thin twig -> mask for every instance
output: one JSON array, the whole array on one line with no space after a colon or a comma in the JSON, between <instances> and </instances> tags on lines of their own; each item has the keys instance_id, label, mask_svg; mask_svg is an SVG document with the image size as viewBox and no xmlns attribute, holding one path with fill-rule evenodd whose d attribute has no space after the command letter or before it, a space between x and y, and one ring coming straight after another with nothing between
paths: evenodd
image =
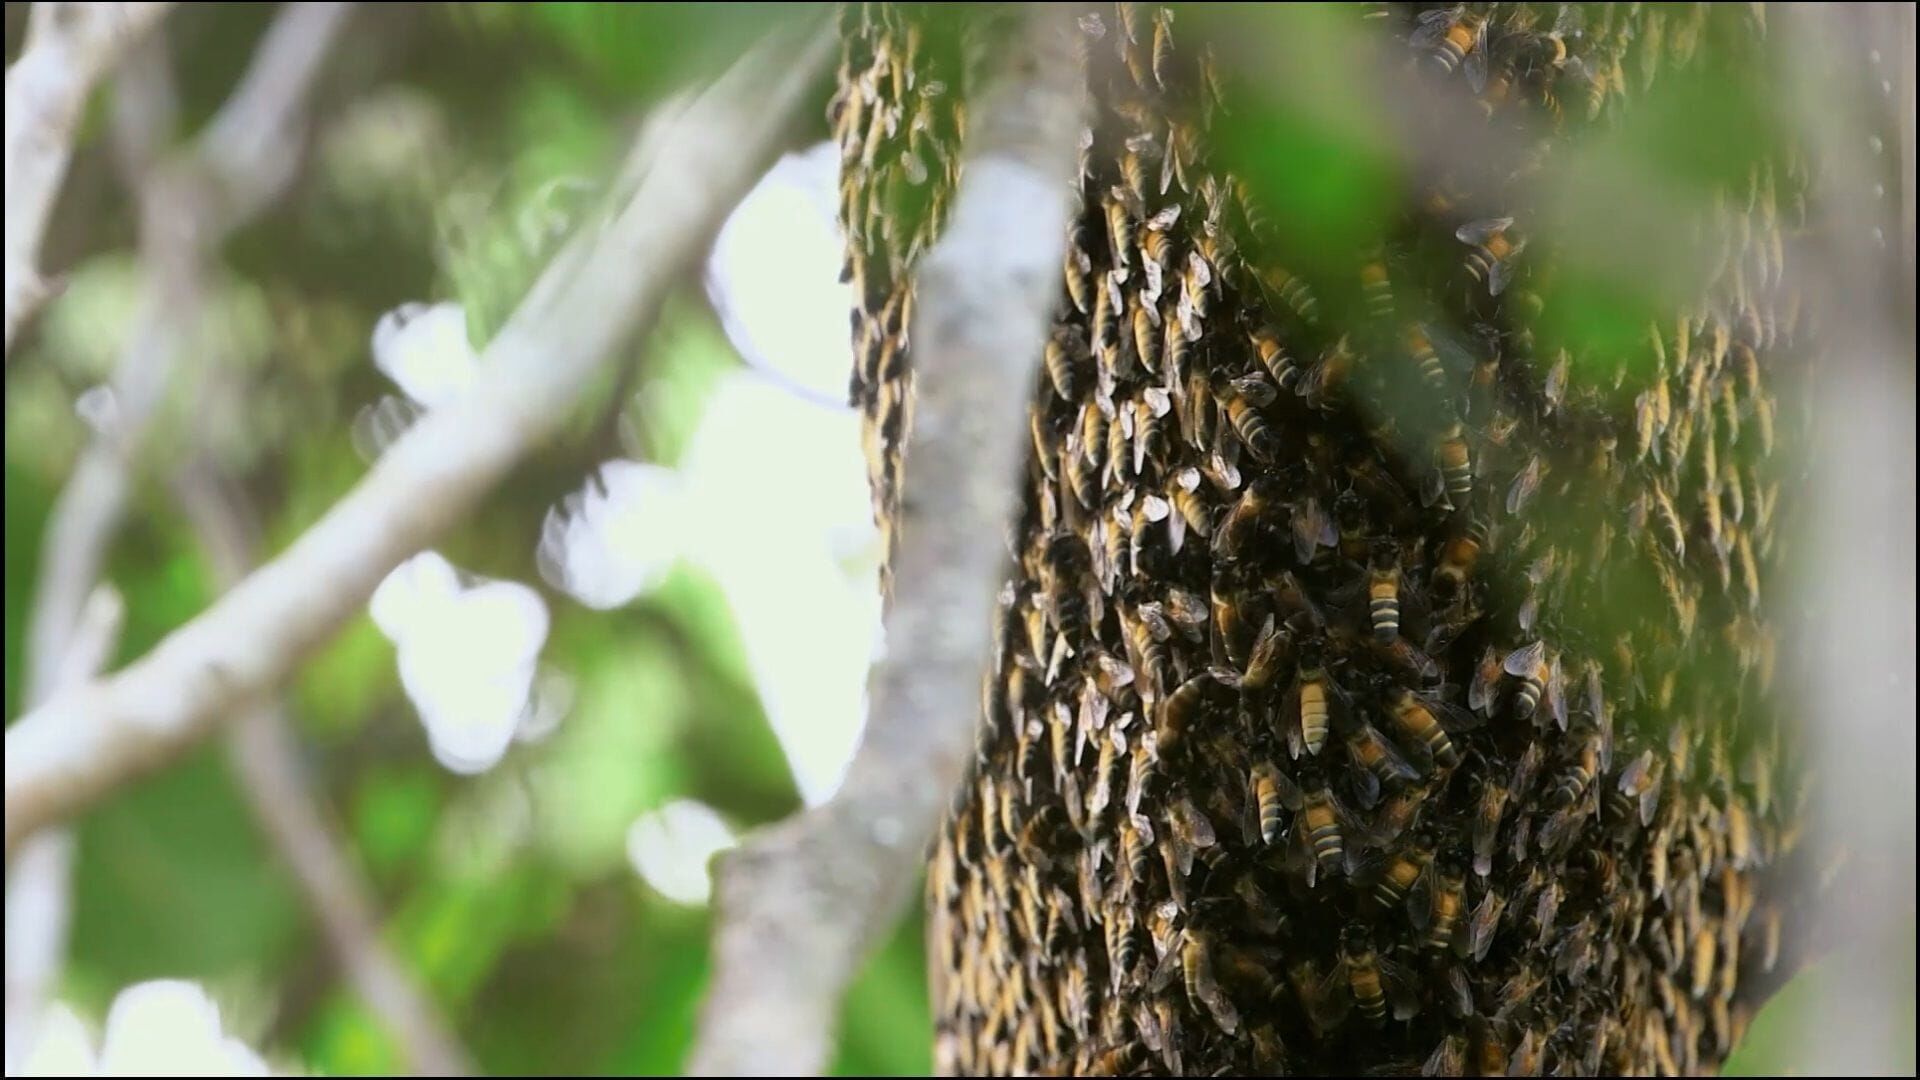
<instances>
[{"instance_id":1,"label":"thin twig","mask_svg":"<svg viewBox=\"0 0 1920 1080\"><path fill-rule=\"evenodd\" d=\"M33 830L76 813L119 785L176 759L236 710L267 698L303 660L357 613L386 574L459 520L524 453L554 433L615 342L652 320L685 266L700 254L720 219L782 148L790 121L829 52L831 35L787 27L752 52L635 151L652 153L652 167L631 170L636 180L605 227L577 239L555 259L479 360L488 375L463 398L431 412L388 449L364 480L284 552L119 674L59 696L17 722L6 734L6 842L8 851Z\"/></svg>"},{"instance_id":2,"label":"thin twig","mask_svg":"<svg viewBox=\"0 0 1920 1080\"><path fill-rule=\"evenodd\" d=\"M885 657L871 675L873 710L844 784L828 803L753 837L718 866L715 972L690 1070L697 1075L814 1074L827 1061L840 999L853 974L908 901L927 845L971 754L997 590L1005 578L1004 539L1014 508L1024 406L1057 298L1085 91L1085 76L1073 42L1070 8L1032 5L1000 53L1005 66L984 94L946 235L928 254L917 276L918 309L912 329L916 399L905 451L907 474Z\"/></svg>"},{"instance_id":3,"label":"thin twig","mask_svg":"<svg viewBox=\"0 0 1920 1080\"><path fill-rule=\"evenodd\" d=\"M122 54L172 7L173 3L40 3L32 7L24 51L5 75L5 249L4 352L9 360L18 329L50 293L37 270L41 244L67 168L78 119L96 81L115 65Z\"/></svg>"},{"instance_id":4,"label":"thin twig","mask_svg":"<svg viewBox=\"0 0 1920 1080\"><path fill-rule=\"evenodd\" d=\"M316 803L303 776L297 741L287 716L277 704L252 709L235 722L228 737L229 755L242 789L271 844L286 863L347 978L374 1015L396 1036L409 1071L417 1075L473 1075L472 1063L435 1006L381 941L379 919L369 889L345 853L347 846ZM228 491L210 466L202 464L185 469L174 487L222 586L231 588L253 569L257 556L257 529L238 497Z\"/></svg>"}]
</instances>

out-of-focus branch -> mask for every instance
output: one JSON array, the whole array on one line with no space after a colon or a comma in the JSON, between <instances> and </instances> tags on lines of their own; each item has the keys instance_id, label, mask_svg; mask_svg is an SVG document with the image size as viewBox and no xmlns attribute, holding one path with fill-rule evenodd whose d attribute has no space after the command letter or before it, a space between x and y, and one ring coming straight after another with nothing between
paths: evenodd
<instances>
[{"instance_id":1,"label":"out-of-focus branch","mask_svg":"<svg viewBox=\"0 0 1920 1080\"><path fill-rule=\"evenodd\" d=\"M138 122L118 124L120 159L140 205L143 291L112 381L113 421L82 453L49 518L29 638L29 687L45 685L44 665L57 662L80 604L95 580L123 513L131 483L130 464L139 456L176 361L200 326L205 262L230 231L251 218L287 185L288 144L303 130L300 115L322 58L339 34L351 4L296 4L272 25L243 81L200 139L177 155L153 159L165 135L151 130L155 101L171 99L171 84L158 52L140 57L121 96L121 112L138 114ZM28 702L38 706L42 697L30 692Z\"/></svg>"},{"instance_id":2,"label":"out-of-focus branch","mask_svg":"<svg viewBox=\"0 0 1920 1080\"><path fill-rule=\"evenodd\" d=\"M8 852L32 830L75 813L129 779L167 764L208 734L231 712L265 699L310 652L360 610L382 577L459 519L531 447L552 435L616 341L652 318L685 266L700 253L718 222L777 153L806 90L827 59L831 35L787 27L752 52L635 149L647 153L610 222L578 238L554 260L480 359L487 376L462 399L432 412L387 450L366 478L290 547L141 659L114 676L61 695L22 719L6 734L6 840Z\"/></svg>"},{"instance_id":3,"label":"out-of-focus branch","mask_svg":"<svg viewBox=\"0 0 1920 1080\"><path fill-rule=\"evenodd\" d=\"M41 243L66 171L78 120L95 82L114 66L120 56L172 7L173 3L40 3L32 7L24 50L5 75L5 185L4 352L9 360L18 329L49 293L37 270Z\"/></svg>"},{"instance_id":4,"label":"out-of-focus branch","mask_svg":"<svg viewBox=\"0 0 1920 1080\"><path fill-rule=\"evenodd\" d=\"M15 1071L30 1051L47 997L62 965L71 906L69 901L73 838L68 830L49 830L29 840L7 873L5 900L5 1062L8 1073ZM123 621L124 605L117 591L107 584L96 587L82 609L64 658L53 670L51 686L71 685L91 679L110 659Z\"/></svg>"},{"instance_id":5,"label":"out-of-focus branch","mask_svg":"<svg viewBox=\"0 0 1920 1080\"><path fill-rule=\"evenodd\" d=\"M417 1075L472 1075L472 1064L433 1004L381 941L378 915L369 890L344 852L348 849L309 792L290 722L280 707L270 704L249 711L235 722L229 736L229 755L242 789L270 842L286 863L347 978L370 1010L398 1040L409 1071ZM189 466L174 487L222 586L230 587L243 579L255 564L256 527L238 498L225 489L210 465Z\"/></svg>"},{"instance_id":6,"label":"out-of-focus branch","mask_svg":"<svg viewBox=\"0 0 1920 1080\"><path fill-rule=\"evenodd\" d=\"M1820 985L1791 1066L1803 1075L1893 1075L1908 1067L1913 1044L1910 975L1902 964L1883 962L1911 948L1915 883L1915 727L1905 719L1914 696L1916 503L1912 159L1914 148L1914 8L1910 5L1846 5L1835 9L1793 3L1781 15L1795 48L1784 51L1786 84L1778 97L1789 129L1818 160L1811 217L1821 227L1790 253L1788 286L1808 296L1824 346L1804 378L1815 429L1798 495L1805 511L1796 550L1807 551L1785 654L1818 775L1808 835L1837 838L1849 854L1828 881L1801 882L1809 901L1790 914L1789 931L1804 936L1794 961L1816 961L1825 947L1859 959L1814 975ZM1873 675L1834 679L1836 669Z\"/></svg>"},{"instance_id":7,"label":"out-of-focus branch","mask_svg":"<svg viewBox=\"0 0 1920 1080\"><path fill-rule=\"evenodd\" d=\"M826 804L752 838L718 865L714 977L690 1069L698 1075L813 1074L825 1065L841 997L858 966L907 902L927 845L972 753L996 594L1005 575L1004 538L1013 512L1024 409L1058 292L1086 80L1073 42L1071 8L1031 5L1002 51L1006 65L984 92L947 231L919 269L913 336L916 401L905 450L907 474L885 657L871 674L872 712L843 787Z\"/></svg>"},{"instance_id":8,"label":"out-of-focus branch","mask_svg":"<svg viewBox=\"0 0 1920 1080\"><path fill-rule=\"evenodd\" d=\"M164 155L173 129L173 86L161 40L135 46L118 81L114 131L116 156L140 211L143 294L112 380L112 411L78 461L48 517L28 636L24 702L39 707L55 689L86 683L105 665L106 654L91 655L79 633L133 485L133 464L146 442L177 359L200 328L204 264L228 231L264 208L287 183L288 141L299 138L301 111L321 59L339 33L348 4L297 5L275 21L244 79L201 139L175 156ZM22 938L22 948L7 950L9 1054L26 1045L44 992L61 965L67 921L71 838L63 833L46 836L9 876L9 935ZM51 4L35 7L35 36L90 31L116 53L132 35L120 24L137 13L113 12L114 6ZM8 337L14 328L14 166L48 183L48 206L59 176L44 177L15 157L14 72L9 73ZM165 5L133 5L149 23ZM35 918L13 919L15 900ZM36 248L45 206L31 239Z\"/></svg>"}]
</instances>

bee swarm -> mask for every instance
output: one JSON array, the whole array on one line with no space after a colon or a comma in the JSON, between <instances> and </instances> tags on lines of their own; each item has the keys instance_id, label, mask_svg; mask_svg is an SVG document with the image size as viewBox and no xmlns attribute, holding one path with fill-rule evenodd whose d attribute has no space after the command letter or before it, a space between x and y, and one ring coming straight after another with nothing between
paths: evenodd
<instances>
[{"instance_id":1,"label":"bee swarm","mask_svg":"<svg viewBox=\"0 0 1920 1080\"><path fill-rule=\"evenodd\" d=\"M1770 156L1699 225L1721 256L1697 295L1649 326L1635 362L1559 344L1540 328L1557 286L1553 245L1527 237L1539 153L1607 126L1664 72L1765 33L1754 8L1525 5L1369 5L1345 9L1428 86L1524 144L1509 180L1477 192L1425 177L1349 273L1308 272L1271 243L1273 209L1209 155L1229 97L1210 54L1179 39L1169 9L1119 3L1081 17L1098 117L1082 140L1083 215L1072 226L1055 327L1030 409L1031 449L974 768L937 843L927 885L940 1069L954 1073L1697 1073L1725 1059L1758 1003L1742 988L1776 964L1802 797L1766 699L1775 653L1760 590L1776 563L1775 401L1762 369L1806 335L1784 278L1783 236L1804 227L1805 167ZM851 4L832 122L844 156L840 208L855 294L853 399L864 412L877 516L892 551L911 398L912 267L939 234L965 134L966 56L937 11Z\"/></svg>"}]
</instances>

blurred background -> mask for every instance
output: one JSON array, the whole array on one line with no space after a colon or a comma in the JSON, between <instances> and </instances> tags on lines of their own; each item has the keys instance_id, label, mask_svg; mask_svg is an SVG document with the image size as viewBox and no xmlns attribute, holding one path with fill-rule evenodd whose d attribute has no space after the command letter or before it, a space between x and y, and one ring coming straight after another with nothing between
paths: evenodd
<instances>
[{"instance_id":1,"label":"blurred background","mask_svg":"<svg viewBox=\"0 0 1920 1080\"><path fill-rule=\"evenodd\" d=\"M878 639L877 556L856 414L844 405L850 357L835 208L838 154L823 142L783 158L727 223L703 272L684 281L654 332L625 351L625 376L598 388L564 438L522 464L467 523L386 580L367 611L304 666L284 697L307 785L372 891L387 948L426 986L483 1070L500 1073L670 1073L680 1070L707 975L708 861L742 833L830 796L860 733L866 670ZM476 353L620 157L648 103L740 47L768 7L432 4L361 11L321 91L306 171L275 211L235 237L209 295L209 350L161 407L151 464L206 454L232 480L270 552L280 550L350 488L413 417L458 397L479 373ZM211 741L183 763L121 792L78 823L68 955L54 994L91 1039L123 990L150 979L188 979L206 991L225 1030L281 1069L380 1074L405 1069L393 1038L352 991L248 806L223 742ZM107 145L108 93L89 112L42 260L66 279L6 372L5 660L7 717L19 716L26 631L50 508L98 419L116 407L108 388L140 282L132 213ZM168 484L139 487L105 574L124 599L125 621L109 668L139 656L217 596L220 580ZM836 1073L926 1073L932 1035L917 914L875 955L846 1001ZM166 24L184 136L211 115L241 72L276 4L180 10ZM1758 1019L1728 1073L1760 1076L1793 1066L1826 994L1859 960L1841 955L1794 983ZM1887 1052L1914 1065L1911 906L1903 914L1906 1043ZM6 7L8 62L19 52L26 5ZM385 313L419 304L378 335Z\"/></svg>"}]
</instances>

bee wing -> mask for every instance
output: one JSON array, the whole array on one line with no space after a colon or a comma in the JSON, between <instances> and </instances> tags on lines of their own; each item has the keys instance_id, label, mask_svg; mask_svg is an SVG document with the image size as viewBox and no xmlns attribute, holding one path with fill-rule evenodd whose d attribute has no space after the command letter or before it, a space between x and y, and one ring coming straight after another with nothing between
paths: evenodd
<instances>
[{"instance_id":1,"label":"bee wing","mask_svg":"<svg viewBox=\"0 0 1920 1080\"><path fill-rule=\"evenodd\" d=\"M1551 714L1562 732L1567 731L1569 724L1569 716L1561 658L1557 655L1552 662L1548 680L1543 692L1549 700Z\"/></svg>"},{"instance_id":2,"label":"bee wing","mask_svg":"<svg viewBox=\"0 0 1920 1080\"><path fill-rule=\"evenodd\" d=\"M1518 244L1505 257L1494 262L1488 270L1487 284L1490 296L1497 297L1504 292L1511 280L1513 260L1518 255Z\"/></svg>"},{"instance_id":3,"label":"bee wing","mask_svg":"<svg viewBox=\"0 0 1920 1080\"><path fill-rule=\"evenodd\" d=\"M1509 514L1519 514L1540 488L1541 472L1541 459L1536 453L1530 459L1527 465L1515 478L1509 488L1506 499L1506 507Z\"/></svg>"},{"instance_id":4,"label":"bee wing","mask_svg":"<svg viewBox=\"0 0 1920 1080\"><path fill-rule=\"evenodd\" d=\"M1368 769L1356 763L1347 773L1356 803L1364 809L1371 810L1377 805L1380 788L1379 778Z\"/></svg>"},{"instance_id":5,"label":"bee wing","mask_svg":"<svg viewBox=\"0 0 1920 1080\"><path fill-rule=\"evenodd\" d=\"M1493 889L1489 889L1475 909L1470 920L1466 942L1468 952L1476 963L1482 962L1490 949L1504 904Z\"/></svg>"},{"instance_id":6,"label":"bee wing","mask_svg":"<svg viewBox=\"0 0 1920 1080\"><path fill-rule=\"evenodd\" d=\"M1271 404L1278 396L1278 389L1264 377L1258 374L1249 374L1231 379L1233 390L1254 407L1264 407Z\"/></svg>"},{"instance_id":7,"label":"bee wing","mask_svg":"<svg viewBox=\"0 0 1920 1080\"><path fill-rule=\"evenodd\" d=\"M1494 703L1494 689L1500 668L1493 647L1488 645L1481 664L1477 668L1468 693L1469 706L1477 711L1490 711Z\"/></svg>"},{"instance_id":8,"label":"bee wing","mask_svg":"<svg viewBox=\"0 0 1920 1080\"><path fill-rule=\"evenodd\" d=\"M1409 37L1409 44L1416 48L1425 48L1436 44L1446 33L1457 19L1462 9L1457 7L1434 9L1421 13L1418 17L1418 25Z\"/></svg>"},{"instance_id":9,"label":"bee wing","mask_svg":"<svg viewBox=\"0 0 1920 1080\"><path fill-rule=\"evenodd\" d=\"M1503 661L1502 667L1507 674L1518 677L1530 675L1538 666L1545 654L1545 644L1543 640L1538 640L1511 653Z\"/></svg>"},{"instance_id":10,"label":"bee wing","mask_svg":"<svg viewBox=\"0 0 1920 1080\"><path fill-rule=\"evenodd\" d=\"M1501 217L1474 221L1462 225L1456 229L1456 237L1460 242L1473 245L1480 245L1495 235L1511 226L1514 219L1510 217Z\"/></svg>"},{"instance_id":11,"label":"bee wing","mask_svg":"<svg viewBox=\"0 0 1920 1080\"><path fill-rule=\"evenodd\" d=\"M1432 507L1444 497L1445 491L1445 480L1444 475L1437 467L1429 470L1422 481L1420 492L1423 507Z\"/></svg>"},{"instance_id":12,"label":"bee wing","mask_svg":"<svg viewBox=\"0 0 1920 1080\"><path fill-rule=\"evenodd\" d=\"M1413 926L1417 932L1424 934L1431 920L1432 882L1435 872L1430 863L1427 867L1423 867L1421 873L1407 893L1403 902Z\"/></svg>"},{"instance_id":13,"label":"bee wing","mask_svg":"<svg viewBox=\"0 0 1920 1080\"><path fill-rule=\"evenodd\" d=\"M1422 698L1423 702L1433 711L1436 717L1449 732L1460 732L1474 730L1484 725L1486 721L1485 717L1458 706L1431 698Z\"/></svg>"},{"instance_id":14,"label":"bee wing","mask_svg":"<svg viewBox=\"0 0 1920 1080\"><path fill-rule=\"evenodd\" d=\"M1378 963L1384 984L1392 1007L1394 1019L1404 1021L1418 1014L1420 1007L1416 981L1408 969L1394 961L1380 956Z\"/></svg>"},{"instance_id":15,"label":"bee wing","mask_svg":"<svg viewBox=\"0 0 1920 1080\"><path fill-rule=\"evenodd\" d=\"M1150 992L1157 994L1165 990L1183 970L1182 957L1186 935L1185 929L1178 931L1160 959L1148 983Z\"/></svg>"},{"instance_id":16,"label":"bee wing","mask_svg":"<svg viewBox=\"0 0 1920 1080\"><path fill-rule=\"evenodd\" d=\"M1470 50L1465 56L1463 65L1470 88L1475 95L1483 93L1486 87L1489 67L1488 52L1488 19L1482 19L1475 31L1475 38Z\"/></svg>"}]
</instances>

